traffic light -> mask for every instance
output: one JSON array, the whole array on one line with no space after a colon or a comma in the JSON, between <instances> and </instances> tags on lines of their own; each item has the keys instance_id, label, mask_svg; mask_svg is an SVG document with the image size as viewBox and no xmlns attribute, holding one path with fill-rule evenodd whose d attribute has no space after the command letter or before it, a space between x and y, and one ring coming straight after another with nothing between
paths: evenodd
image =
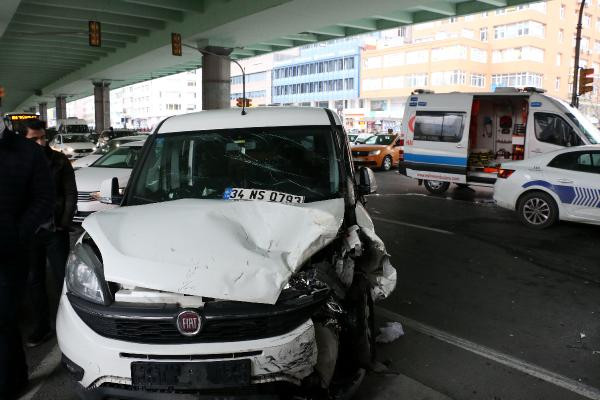
<instances>
[{"instance_id":1,"label":"traffic light","mask_svg":"<svg viewBox=\"0 0 600 400\"><path fill-rule=\"evenodd\" d=\"M181 34L177 33L172 33L171 36L172 51L172 55L177 56L182 56L182 47Z\"/></svg>"},{"instance_id":2,"label":"traffic light","mask_svg":"<svg viewBox=\"0 0 600 400\"><path fill-rule=\"evenodd\" d=\"M96 21L89 21L88 25L89 29L89 45L93 47L100 47L101 45L101 26L100 22Z\"/></svg>"},{"instance_id":3,"label":"traffic light","mask_svg":"<svg viewBox=\"0 0 600 400\"><path fill-rule=\"evenodd\" d=\"M594 69L592 68L581 68L579 74L579 87L578 94L581 95L585 94L585 93L593 91L593 86L592 86L594 78L593 79Z\"/></svg>"},{"instance_id":4,"label":"traffic light","mask_svg":"<svg viewBox=\"0 0 600 400\"><path fill-rule=\"evenodd\" d=\"M241 108L242 107L251 107L252 105L252 100L248 98L237 98L236 101L236 106Z\"/></svg>"}]
</instances>

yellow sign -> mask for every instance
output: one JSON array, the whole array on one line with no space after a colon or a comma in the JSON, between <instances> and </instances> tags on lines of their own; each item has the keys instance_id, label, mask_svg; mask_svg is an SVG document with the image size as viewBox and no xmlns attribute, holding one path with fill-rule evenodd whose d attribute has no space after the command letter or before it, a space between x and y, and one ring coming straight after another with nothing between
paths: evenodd
<instances>
[{"instance_id":1,"label":"yellow sign","mask_svg":"<svg viewBox=\"0 0 600 400\"><path fill-rule=\"evenodd\" d=\"M37 119L38 117L37 115L33 114L20 114L16 115L9 115L9 119L12 121L24 120L33 119Z\"/></svg>"}]
</instances>

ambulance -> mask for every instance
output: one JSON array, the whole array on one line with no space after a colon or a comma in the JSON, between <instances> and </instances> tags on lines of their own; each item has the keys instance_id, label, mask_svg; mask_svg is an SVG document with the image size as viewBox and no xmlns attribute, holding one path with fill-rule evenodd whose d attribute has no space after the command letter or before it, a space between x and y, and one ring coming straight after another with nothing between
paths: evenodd
<instances>
[{"instance_id":1,"label":"ambulance","mask_svg":"<svg viewBox=\"0 0 600 400\"><path fill-rule=\"evenodd\" d=\"M469 93L435 93L423 90L414 91L407 101L401 130L405 134L404 159L399 165L399 173L416 179L430 192L436 194L444 193L452 183L462 186L494 186L501 163L516 160L526 159L567 147L600 143L600 131L575 108L563 101L544 94L545 90L527 87L523 89L509 88L498 88L493 92Z\"/></svg>"}]
</instances>

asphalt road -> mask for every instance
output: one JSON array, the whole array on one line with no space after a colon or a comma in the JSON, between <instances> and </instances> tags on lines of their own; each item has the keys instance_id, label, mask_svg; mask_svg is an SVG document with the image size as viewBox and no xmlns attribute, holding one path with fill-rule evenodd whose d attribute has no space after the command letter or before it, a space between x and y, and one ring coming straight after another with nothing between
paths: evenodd
<instances>
[{"instance_id":1,"label":"asphalt road","mask_svg":"<svg viewBox=\"0 0 600 400\"><path fill-rule=\"evenodd\" d=\"M369 197L368 205L379 235L384 240L398 274L398 287L391 297L378 305L378 325L397 320L403 323L405 335L392 343L378 346L378 370L368 374L356 397L360 399L486 399L497 400L520 399L600 399L600 227L565 223L544 231L531 230L522 226L511 212L496 207L491 200L491 190L452 189L444 196L431 196L414 182L393 172L377 173L380 193ZM69 389L65 373L57 366L59 354L53 341L28 352L31 369L36 377L32 390L24 399L76 399Z\"/></svg>"}]
</instances>

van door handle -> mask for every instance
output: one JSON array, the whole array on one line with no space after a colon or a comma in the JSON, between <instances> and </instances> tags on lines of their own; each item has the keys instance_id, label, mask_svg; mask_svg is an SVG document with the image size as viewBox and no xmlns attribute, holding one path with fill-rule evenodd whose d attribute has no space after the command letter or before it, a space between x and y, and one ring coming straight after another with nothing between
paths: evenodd
<instances>
[{"instance_id":1,"label":"van door handle","mask_svg":"<svg viewBox=\"0 0 600 400\"><path fill-rule=\"evenodd\" d=\"M574 181L569 179L561 178L559 179L557 179L557 181L562 183L566 183L571 184L569 183L574 183Z\"/></svg>"},{"instance_id":2,"label":"van door handle","mask_svg":"<svg viewBox=\"0 0 600 400\"><path fill-rule=\"evenodd\" d=\"M536 153L542 153L542 150L540 149L532 149L531 152Z\"/></svg>"},{"instance_id":3,"label":"van door handle","mask_svg":"<svg viewBox=\"0 0 600 400\"><path fill-rule=\"evenodd\" d=\"M464 147L460 144L457 144L456 147L458 148L462 148Z\"/></svg>"}]
</instances>

